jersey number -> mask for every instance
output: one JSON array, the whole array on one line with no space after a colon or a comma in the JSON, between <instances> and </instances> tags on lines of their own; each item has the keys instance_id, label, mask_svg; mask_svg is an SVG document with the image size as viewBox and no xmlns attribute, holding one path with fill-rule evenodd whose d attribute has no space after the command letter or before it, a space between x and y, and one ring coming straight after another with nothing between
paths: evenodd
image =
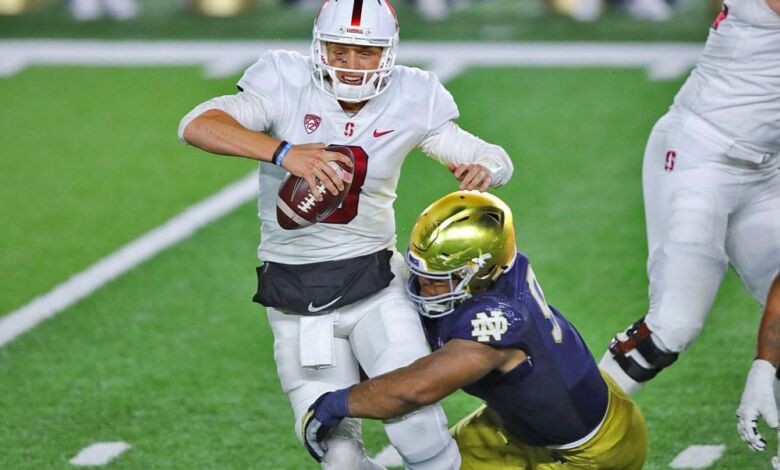
<instances>
[{"instance_id":1,"label":"jersey number","mask_svg":"<svg viewBox=\"0 0 780 470\"><path fill-rule=\"evenodd\" d=\"M562 334L562 330L545 299L540 286L530 265L528 267L526 279L531 293L541 310L545 318L549 320L552 324L551 336L556 343L561 343L563 339Z\"/></svg>"},{"instance_id":2,"label":"jersey number","mask_svg":"<svg viewBox=\"0 0 780 470\"><path fill-rule=\"evenodd\" d=\"M362 187L365 181L367 170L368 156L361 146L345 146L350 149L354 158L354 169L353 180L350 189L340 207L329 216L322 221L323 223L340 224L346 224L353 220L356 216L358 211L358 202Z\"/></svg>"}]
</instances>

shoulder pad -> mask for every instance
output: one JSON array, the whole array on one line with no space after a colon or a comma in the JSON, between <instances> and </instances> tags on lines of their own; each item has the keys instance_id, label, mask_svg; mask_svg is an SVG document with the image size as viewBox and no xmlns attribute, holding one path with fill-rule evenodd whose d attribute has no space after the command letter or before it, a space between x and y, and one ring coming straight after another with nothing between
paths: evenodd
<instances>
[{"instance_id":1,"label":"shoulder pad","mask_svg":"<svg viewBox=\"0 0 780 470\"><path fill-rule=\"evenodd\" d=\"M264 54L251 66L247 69L238 83L238 87L242 90L273 98L285 88L299 88L309 85L311 80L311 72L309 59L297 52L274 50Z\"/></svg>"},{"instance_id":2,"label":"shoulder pad","mask_svg":"<svg viewBox=\"0 0 780 470\"><path fill-rule=\"evenodd\" d=\"M429 130L437 129L447 122L458 118L459 112L454 99L450 93L441 83L435 74L417 68L401 66L396 66L394 70L394 78L400 91L398 95L403 97L408 104L414 107L420 111L409 114L419 116L423 121L419 124Z\"/></svg>"}]
</instances>

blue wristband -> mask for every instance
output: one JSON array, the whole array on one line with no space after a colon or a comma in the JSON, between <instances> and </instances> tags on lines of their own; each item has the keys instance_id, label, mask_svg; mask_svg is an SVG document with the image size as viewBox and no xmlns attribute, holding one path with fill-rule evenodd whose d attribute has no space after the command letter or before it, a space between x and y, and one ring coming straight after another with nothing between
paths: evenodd
<instances>
[{"instance_id":1,"label":"blue wristband","mask_svg":"<svg viewBox=\"0 0 780 470\"><path fill-rule=\"evenodd\" d=\"M283 159L286 155L292 148L292 144L286 141L282 141L274 153L272 158L272 162L276 165L281 166Z\"/></svg>"}]
</instances>

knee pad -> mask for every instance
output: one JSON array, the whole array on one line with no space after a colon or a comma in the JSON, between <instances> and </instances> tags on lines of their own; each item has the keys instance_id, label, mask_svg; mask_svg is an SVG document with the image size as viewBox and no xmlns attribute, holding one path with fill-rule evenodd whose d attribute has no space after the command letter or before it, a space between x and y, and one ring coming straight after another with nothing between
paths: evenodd
<instances>
[{"instance_id":1,"label":"knee pad","mask_svg":"<svg viewBox=\"0 0 780 470\"><path fill-rule=\"evenodd\" d=\"M610 352L622 370L630 377L637 382L645 382L656 376L660 371L669 366L677 360L679 354L663 350L653 338L652 333L645 322L643 317L632 325L624 332L617 335L612 341L609 347Z\"/></svg>"},{"instance_id":2,"label":"knee pad","mask_svg":"<svg viewBox=\"0 0 780 470\"><path fill-rule=\"evenodd\" d=\"M458 469L460 462L460 457L457 446L449 433L446 418L439 404L424 407L397 419L385 421L385 431L391 442L403 459L406 468L413 470L442 469Z\"/></svg>"},{"instance_id":3,"label":"knee pad","mask_svg":"<svg viewBox=\"0 0 780 470\"><path fill-rule=\"evenodd\" d=\"M336 439L332 438L327 440L328 449L321 463L322 469L327 470L342 470L346 469L363 470L383 470L386 468L377 464L366 455L363 445L360 441L344 439Z\"/></svg>"},{"instance_id":4,"label":"knee pad","mask_svg":"<svg viewBox=\"0 0 780 470\"><path fill-rule=\"evenodd\" d=\"M674 252L679 250L690 255L721 260L725 259L725 233L728 214L724 210L719 208L719 203L712 195L689 189L679 190L672 198L665 244L667 250Z\"/></svg>"}]
</instances>

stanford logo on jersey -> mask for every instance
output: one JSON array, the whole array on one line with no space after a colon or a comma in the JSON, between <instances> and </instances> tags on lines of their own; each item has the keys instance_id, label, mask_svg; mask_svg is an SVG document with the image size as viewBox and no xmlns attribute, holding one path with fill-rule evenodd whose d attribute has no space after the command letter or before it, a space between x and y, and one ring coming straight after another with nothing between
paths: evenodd
<instances>
[{"instance_id":1,"label":"stanford logo on jersey","mask_svg":"<svg viewBox=\"0 0 780 470\"><path fill-rule=\"evenodd\" d=\"M310 134L317 130L321 123L321 119L319 116L312 114L306 114L304 118L304 124L306 132Z\"/></svg>"}]
</instances>

